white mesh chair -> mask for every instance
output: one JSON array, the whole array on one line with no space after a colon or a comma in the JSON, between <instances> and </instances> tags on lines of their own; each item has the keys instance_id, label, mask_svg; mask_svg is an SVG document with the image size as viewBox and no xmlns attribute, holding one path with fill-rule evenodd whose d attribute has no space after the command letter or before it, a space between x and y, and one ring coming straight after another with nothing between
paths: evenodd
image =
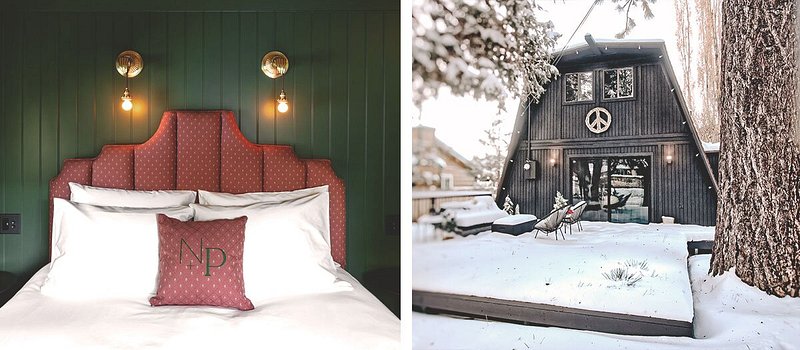
<instances>
[{"instance_id":1,"label":"white mesh chair","mask_svg":"<svg viewBox=\"0 0 800 350\"><path fill-rule=\"evenodd\" d=\"M587 206L587 201L581 201L576 204L570 207L571 212L563 220L563 222L568 225L570 234L572 233L572 228L571 228L573 224L577 224L579 230L582 230L581 219L582 214Z\"/></svg>"},{"instance_id":2,"label":"white mesh chair","mask_svg":"<svg viewBox=\"0 0 800 350\"><path fill-rule=\"evenodd\" d=\"M549 214L534 224L534 231L536 231L535 238L538 237L538 232L545 232L548 236L550 232L556 232L556 241L558 238L558 231L561 226L563 221L566 216L569 209L568 204L560 208L552 210ZM562 231L562 238L566 239L565 238Z\"/></svg>"}]
</instances>

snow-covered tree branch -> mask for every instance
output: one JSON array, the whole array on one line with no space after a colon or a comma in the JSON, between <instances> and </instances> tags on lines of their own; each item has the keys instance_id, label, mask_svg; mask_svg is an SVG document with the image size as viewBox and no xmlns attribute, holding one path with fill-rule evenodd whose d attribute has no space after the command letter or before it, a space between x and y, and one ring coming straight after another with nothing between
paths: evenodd
<instances>
[{"instance_id":1,"label":"snow-covered tree branch","mask_svg":"<svg viewBox=\"0 0 800 350\"><path fill-rule=\"evenodd\" d=\"M550 22L541 22L536 19L537 7L533 0L415 0L412 18L414 31L413 50L413 99L417 105L427 98L435 96L440 88L446 86L457 96L470 94L477 98L497 101L499 108L504 109L504 102L509 94L524 101L529 96L537 101L544 91L544 87L558 72L550 61L550 53L557 37Z\"/></svg>"}]
</instances>

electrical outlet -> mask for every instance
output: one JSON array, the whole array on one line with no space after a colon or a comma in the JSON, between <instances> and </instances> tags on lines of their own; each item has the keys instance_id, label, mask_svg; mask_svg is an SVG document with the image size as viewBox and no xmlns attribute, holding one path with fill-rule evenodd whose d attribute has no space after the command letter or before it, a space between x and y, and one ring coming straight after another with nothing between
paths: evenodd
<instances>
[{"instance_id":1,"label":"electrical outlet","mask_svg":"<svg viewBox=\"0 0 800 350\"><path fill-rule=\"evenodd\" d=\"M0 234L17 234L21 233L21 229L22 223L21 218L21 214L0 214Z\"/></svg>"}]
</instances>

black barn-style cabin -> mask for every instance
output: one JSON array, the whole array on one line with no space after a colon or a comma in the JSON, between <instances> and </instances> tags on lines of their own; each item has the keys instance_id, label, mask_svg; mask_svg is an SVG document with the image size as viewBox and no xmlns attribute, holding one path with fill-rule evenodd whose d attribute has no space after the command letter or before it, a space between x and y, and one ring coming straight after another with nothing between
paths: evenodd
<instances>
[{"instance_id":1,"label":"black barn-style cabin","mask_svg":"<svg viewBox=\"0 0 800 350\"><path fill-rule=\"evenodd\" d=\"M585 44L566 49L555 55L560 76L552 81L538 102L524 101L520 105L496 201L501 207L507 195L520 206L520 212L544 216L552 209L557 190L572 204L584 200L589 202L582 220L644 223L670 221L669 217L682 224L714 225L716 217L716 172L709 160L697 135L668 57L663 41L595 40L587 34Z\"/></svg>"}]
</instances>

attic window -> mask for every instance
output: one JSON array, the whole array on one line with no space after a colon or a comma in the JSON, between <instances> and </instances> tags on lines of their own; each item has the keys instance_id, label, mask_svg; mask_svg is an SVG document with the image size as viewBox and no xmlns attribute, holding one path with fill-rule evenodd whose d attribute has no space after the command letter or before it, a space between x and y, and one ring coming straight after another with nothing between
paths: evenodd
<instances>
[{"instance_id":1,"label":"attic window","mask_svg":"<svg viewBox=\"0 0 800 350\"><path fill-rule=\"evenodd\" d=\"M603 73L603 99L616 99L633 97L633 70L632 66L627 68L622 68L606 70Z\"/></svg>"},{"instance_id":2,"label":"attic window","mask_svg":"<svg viewBox=\"0 0 800 350\"><path fill-rule=\"evenodd\" d=\"M565 102L571 102L590 101L594 100L593 91L593 72L580 72L578 73L567 73L565 76Z\"/></svg>"}]
</instances>

